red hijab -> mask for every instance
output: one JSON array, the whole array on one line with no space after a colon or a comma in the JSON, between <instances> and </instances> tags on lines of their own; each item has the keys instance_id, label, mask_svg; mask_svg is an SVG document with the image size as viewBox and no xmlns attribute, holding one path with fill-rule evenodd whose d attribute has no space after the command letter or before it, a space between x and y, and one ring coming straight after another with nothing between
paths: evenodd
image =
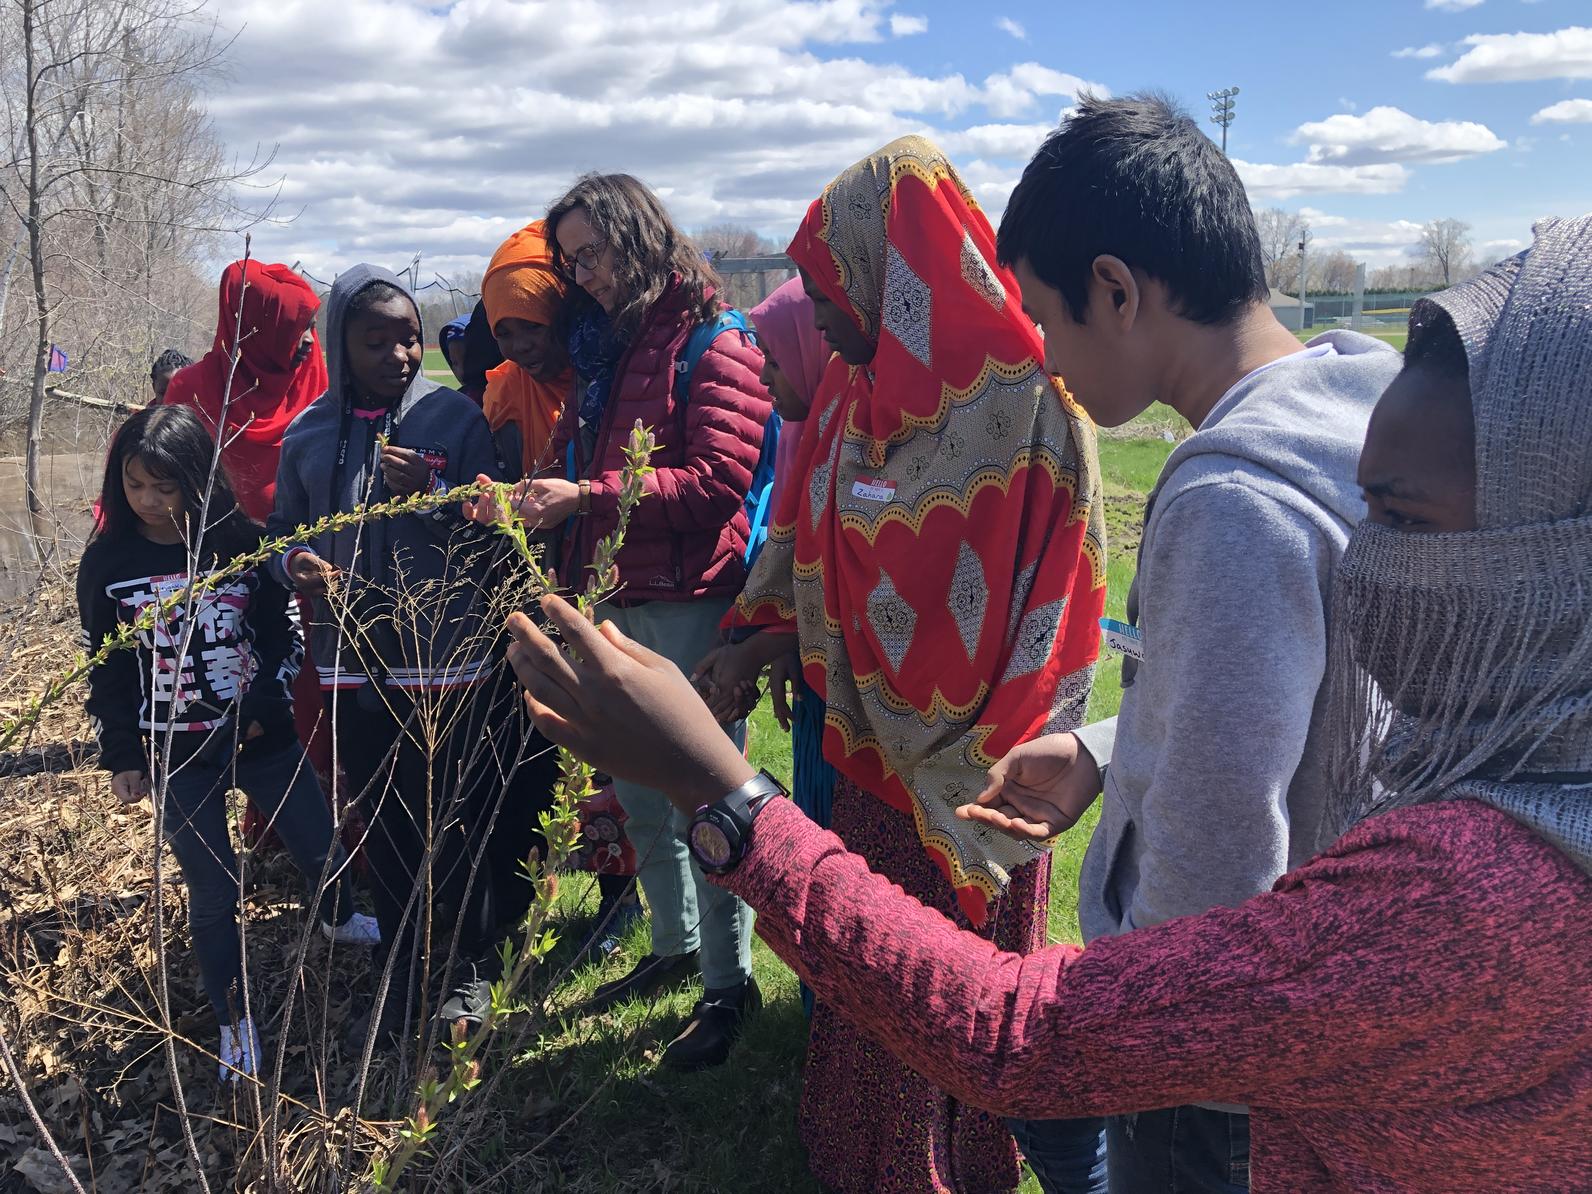
<instances>
[{"instance_id":1,"label":"red hijab","mask_svg":"<svg viewBox=\"0 0 1592 1194\"><path fill-rule=\"evenodd\" d=\"M221 276L218 324L212 349L202 359L173 375L164 402L191 406L223 442L222 461L243 510L262 523L272 510L276 476L283 434L294 418L327 389L328 377L318 339L303 362L293 363L300 338L311 325L321 302L307 283L286 265L245 260L231 263ZM241 346L233 370L234 346Z\"/></svg>"},{"instance_id":2,"label":"red hijab","mask_svg":"<svg viewBox=\"0 0 1592 1194\"><path fill-rule=\"evenodd\" d=\"M1044 371L1042 342L1020 307L1015 279L996 262L993 231L943 154L922 138L903 138L840 175L813 205L788 251L793 259L878 348L868 367L831 359L798 449L800 483L783 490L770 535L740 597L739 614L756 625L796 624L806 680L827 700L824 755L843 776L913 818L922 845L950 880L968 920L981 927L1016 866L1033 862L1039 851L955 818L955 809L980 791L986 769L1026 738L1080 724L1091 685L1104 593L1103 518L1093 426Z\"/></svg>"}]
</instances>

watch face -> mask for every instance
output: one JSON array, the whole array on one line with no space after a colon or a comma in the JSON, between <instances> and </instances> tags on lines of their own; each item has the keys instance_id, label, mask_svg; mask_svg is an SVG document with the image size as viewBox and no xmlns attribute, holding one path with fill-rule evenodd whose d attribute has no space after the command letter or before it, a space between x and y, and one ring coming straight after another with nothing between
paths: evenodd
<instances>
[{"instance_id":1,"label":"watch face","mask_svg":"<svg viewBox=\"0 0 1592 1194\"><path fill-rule=\"evenodd\" d=\"M731 846L727 836L720 827L707 820L693 822L690 831L690 841L692 850L702 865L708 868L725 866L730 862Z\"/></svg>"}]
</instances>

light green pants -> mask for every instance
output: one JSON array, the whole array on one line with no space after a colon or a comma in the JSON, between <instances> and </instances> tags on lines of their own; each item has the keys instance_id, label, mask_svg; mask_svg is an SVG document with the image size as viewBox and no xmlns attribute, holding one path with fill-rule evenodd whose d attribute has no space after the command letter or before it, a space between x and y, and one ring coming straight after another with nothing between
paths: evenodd
<instances>
[{"instance_id":1,"label":"light green pants","mask_svg":"<svg viewBox=\"0 0 1592 1194\"><path fill-rule=\"evenodd\" d=\"M729 893L708 883L690 856L685 842L690 818L678 812L660 791L616 780L615 793L628 818L626 830L638 858L638 878L651 910L652 953L666 957L697 949L705 988L717 990L738 986L750 976L753 913L747 905ZM701 658L720 642L719 623L731 603L728 599L710 598L688 602L651 602L626 609L609 604L599 607L599 620L612 620L625 635L671 660L689 675ZM725 729L738 746L745 746L746 722L740 720Z\"/></svg>"}]
</instances>

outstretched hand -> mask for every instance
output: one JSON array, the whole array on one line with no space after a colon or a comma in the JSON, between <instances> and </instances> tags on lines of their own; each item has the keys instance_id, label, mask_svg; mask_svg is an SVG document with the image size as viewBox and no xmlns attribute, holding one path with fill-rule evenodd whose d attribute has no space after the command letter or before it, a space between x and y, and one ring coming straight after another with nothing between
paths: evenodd
<instances>
[{"instance_id":1,"label":"outstretched hand","mask_svg":"<svg viewBox=\"0 0 1592 1194\"><path fill-rule=\"evenodd\" d=\"M1101 773L1092 756L1072 733L1051 734L1020 744L989 770L987 787L970 803L955 810L959 818L984 824L1022 842L1045 843L1073 826L1097 796L1101 787Z\"/></svg>"},{"instance_id":2,"label":"outstretched hand","mask_svg":"<svg viewBox=\"0 0 1592 1194\"><path fill-rule=\"evenodd\" d=\"M524 479L513 487L508 496L508 510L531 530L554 528L577 512L580 502L580 486L561 478ZM493 491L489 490L478 499L464 503L465 516L481 524L491 526L503 521L505 512ZM479 484L492 480L483 474L476 477Z\"/></svg>"},{"instance_id":3,"label":"outstretched hand","mask_svg":"<svg viewBox=\"0 0 1592 1194\"><path fill-rule=\"evenodd\" d=\"M521 613L510 615L508 660L526 691L526 705L539 731L592 766L619 779L663 791L678 808L689 813L729 793L752 777L753 770L682 672L672 662L628 638L609 621L599 629L559 596L542 597L541 609L562 640L562 647Z\"/></svg>"}]
</instances>

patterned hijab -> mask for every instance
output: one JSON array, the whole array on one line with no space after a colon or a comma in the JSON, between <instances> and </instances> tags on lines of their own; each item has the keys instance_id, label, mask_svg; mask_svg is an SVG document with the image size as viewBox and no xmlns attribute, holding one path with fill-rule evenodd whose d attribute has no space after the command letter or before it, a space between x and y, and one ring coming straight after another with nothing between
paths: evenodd
<instances>
[{"instance_id":1,"label":"patterned hijab","mask_svg":"<svg viewBox=\"0 0 1592 1194\"><path fill-rule=\"evenodd\" d=\"M1476 531L1447 534L1403 534L1369 523L1357 529L1339 571L1335 625L1345 628L1334 659L1337 741L1344 745L1335 780L1344 796L1340 825L1384 810L1432 800L1469 797L1491 804L1529 825L1592 873L1592 216L1538 225L1533 248L1415 307L1411 316L1412 334L1439 313L1450 317L1466 350L1476 439Z\"/></svg>"},{"instance_id":2,"label":"patterned hijab","mask_svg":"<svg viewBox=\"0 0 1592 1194\"><path fill-rule=\"evenodd\" d=\"M843 172L813 204L788 253L879 348L870 365L852 368L833 358L801 442L798 473L806 483L785 490L768 540L740 599L739 614L759 624L796 621L806 679L828 702L823 754L840 772L893 807L911 814L924 847L949 878L968 917L981 926L1015 868L1041 853L953 815L982 788L985 770L1021 740L1080 724L1091 687L1104 593L1103 521L1094 428L1044 370L1042 343L1020 308L1015 279L995 265L994 232L943 153L924 139L909 136Z\"/></svg>"}]
</instances>

